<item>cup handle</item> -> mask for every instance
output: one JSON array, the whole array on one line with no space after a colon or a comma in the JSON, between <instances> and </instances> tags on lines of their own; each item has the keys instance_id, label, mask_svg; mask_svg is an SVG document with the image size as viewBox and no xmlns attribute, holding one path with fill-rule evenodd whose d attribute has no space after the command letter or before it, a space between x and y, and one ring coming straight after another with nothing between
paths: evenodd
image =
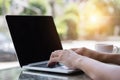
<instances>
[{"instance_id":1,"label":"cup handle","mask_svg":"<svg viewBox=\"0 0 120 80\"><path fill-rule=\"evenodd\" d=\"M119 47L115 46L114 46L113 51L113 53L119 53Z\"/></svg>"}]
</instances>

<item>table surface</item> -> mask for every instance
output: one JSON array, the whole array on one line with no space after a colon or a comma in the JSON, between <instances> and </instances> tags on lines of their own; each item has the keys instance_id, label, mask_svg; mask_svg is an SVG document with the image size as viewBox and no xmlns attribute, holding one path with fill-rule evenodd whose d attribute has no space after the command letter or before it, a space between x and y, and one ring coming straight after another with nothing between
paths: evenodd
<instances>
[{"instance_id":1,"label":"table surface","mask_svg":"<svg viewBox=\"0 0 120 80\"><path fill-rule=\"evenodd\" d=\"M91 80L89 77L82 72L71 74L68 75L64 74L59 74L53 73L43 72L29 71L22 71L20 67L15 67L17 68L12 68L1 70L0 71L0 80Z\"/></svg>"},{"instance_id":2,"label":"table surface","mask_svg":"<svg viewBox=\"0 0 120 80\"><path fill-rule=\"evenodd\" d=\"M12 63L11 65L11 63L4 65L5 63L3 64L2 62L0 65L0 80L91 80L90 78L83 73L71 75L67 75L55 74L48 73L38 72L32 72L20 71L22 70L18 67L16 69L14 66L15 65L16 67L16 64ZM91 41L93 42L87 41L73 41L71 42L62 42L64 43L63 48L66 49L77 47L79 48L84 46L85 47L92 49L94 49L94 45L97 43L100 43L98 42ZM114 41L110 42L112 41L108 42L109 41L105 42L100 42L101 43L114 44L116 46L120 47L120 41L118 42L119 41L112 42ZM14 68L9 68L8 67L14 67ZM18 64L17 62L17 67L18 65ZM5 69L7 68L8 68L9 69Z\"/></svg>"}]
</instances>

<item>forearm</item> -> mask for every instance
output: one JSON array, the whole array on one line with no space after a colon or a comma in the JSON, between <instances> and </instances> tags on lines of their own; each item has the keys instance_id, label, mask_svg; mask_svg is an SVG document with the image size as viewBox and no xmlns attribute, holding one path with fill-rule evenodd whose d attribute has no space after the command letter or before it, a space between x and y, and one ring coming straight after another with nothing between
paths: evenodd
<instances>
[{"instance_id":1,"label":"forearm","mask_svg":"<svg viewBox=\"0 0 120 80\"><path fill-rule=\"evenodd\" d=\"M101 54L101 59L103 59L102 62L109 63L116 64L120 65L120 54Z\"/></svg>"},{"instance_id":2,"label":"forearm","mask_svg":"<svg viewBox=\"0 0 120 80\"><path fill-rule=\"evenodd\" d=\"M115 65L106 64L95 60L93 59L91 59L87 57L81 57L75 61L75 67L82 70L83 71L91 78L94 80L120 80L120 75L119 77L120 71L120 67Z\"/></svg>"},{"instance_id":3,"label":"forearm","mask_svg":"<svg viewBox=\"0 0 120 80\"><path fill-rule=\"evenodd\" d=\"M84 50L84 53L81 55L86 56L92 58L99 61L107 63L111 63L120 65L120 54L107 53L103 53L92 50L88 49Z\"/></svg>"}]
</instances>

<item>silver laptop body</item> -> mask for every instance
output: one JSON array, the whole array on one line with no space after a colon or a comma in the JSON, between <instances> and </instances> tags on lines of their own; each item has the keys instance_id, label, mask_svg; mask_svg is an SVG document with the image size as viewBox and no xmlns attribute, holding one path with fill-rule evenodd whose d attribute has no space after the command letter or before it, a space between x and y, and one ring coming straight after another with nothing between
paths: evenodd
<instances>
[{"instance_id":1,"label":"silver laptop body","mask_svg":"<svg viewBox=\"0 0 120 80\"><path fill-rule=\"evenodd\" d=\"M56 67L52 68L47 67L47 61L48 61L52 51L62 49L62 47L60 39L56 30L56 28L52 16L30 16L12 15L6 15L6 19L8 26L12 39L16 52L20 65L21 66L23 70L29 70L44 71L51 72L62 73L69 74L75 72L76 72L76 70L72 70L61 64L57 65Z\"/></svg>"}]
</instances>

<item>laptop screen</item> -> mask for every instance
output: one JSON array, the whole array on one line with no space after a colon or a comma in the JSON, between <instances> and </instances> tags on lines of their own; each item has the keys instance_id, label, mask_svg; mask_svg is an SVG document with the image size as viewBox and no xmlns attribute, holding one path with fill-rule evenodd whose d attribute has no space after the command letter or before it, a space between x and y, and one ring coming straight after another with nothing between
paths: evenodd
<instances>
[{"instance_id":1,"label":"laptop screen","mask_svg":"<svg viewBox=\"0 0 120 80\"><path fill-rule=\"evenodd\" d=\"M23 16L7 15L6 18L9 29L13 42L17 55L19 61L21 66L26 65L30 63L38 62L41 61L48 60L52 51L60 49L62 49L62 46L57 32L56 29L52 16Z\"/></svg>"}]
</instances>

